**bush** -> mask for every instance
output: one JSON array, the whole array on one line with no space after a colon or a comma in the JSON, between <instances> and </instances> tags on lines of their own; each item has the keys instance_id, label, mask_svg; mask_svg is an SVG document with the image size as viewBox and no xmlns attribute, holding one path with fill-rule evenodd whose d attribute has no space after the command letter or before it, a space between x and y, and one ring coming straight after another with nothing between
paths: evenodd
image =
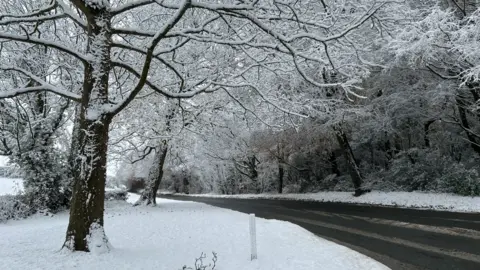
<instances>
[{"instance_id":1,"label":"bush","mask_svg":"<svg viewBox=\"0 0 480 270\"><path fill-rule=\"evenodd\" d=\"M145 188L145 185L146 179L142 177L133 177L128 179L126 184L128 192L138 193Z\"/></svg>"},{"instance_id":2,"label":"bush","mask_svg":"<svg viewBox=\"0 0 480 270\"><path fill-rule=\"evenodd\" d=\"M105 194L105 200L111 201L113 200L117 200L126 201L128 196L128 192L124 190L113 190L111 191L106 191Z\"/></svg>"},{"instance_id":3,"label":"bush","mask_svg":"<svg viewBox=\"0 0 480 270\"><path fill-rule=\"evenodd\" d=\"M4 195L0 197L0 223L5 222L9 220L16 220L26 218L33 214L38 213L44 213L49 214L48 210L36 210L29 206L26 202L27 198L23 195ZM126 201L128 196L127 191L121 190L115 190L113 191L106 191L105 195L105 199L110 201L115 200L119 200Z\"/></svg>"},{"instance_id":4,"label":"bush","mask_svg":"<svg viewBox=\"0 0 480 270\"><path fill-rule=\"evenodd\" d=\"M450 172L439 179L439 187L440 191L444 192L453 193L464 196L480 196L480 178L477 170L474 169L466 170L462 164L454 164L454 165Z\"/></svg>"},{"instance_id":5,"label":"bush","mask_svg":"<svg viewBox=\"0 0 480 270\"><path fill-rule=\"evenodd\" d=\"M203 260L206 259L206 254L202 252L200 256L200 257L195 259L194 268L185 266L183 266L181 270L215 270L217 259L217 254L214 252L212 252L212 263L210 263L207 265L205 265Z\"/></svg>"},{"instance_id":6,"label":"bush","mask_svg":"<svg viewBox=\"0 0 480 270\"><path fill-rule=\"evenodd\" d=\"M418 149L414 148L407 151L400 152L392 163L390 169L369 175L367 183L373 188L378 190L395 191L428 191L452 193L464 196L476 196L480 195L480 178L477 169L467 169L464 164L458 162L447 156L443 155L437 151L428 151L424 149Z\"/></svg>"},{"instance_id":7,"label":"bush","mask_svg":"<svg viewBox=\"0 0 480 270\"><path fill-rule=\"evenodd\" d=\"M24 199L19 196L9 195L0 196L0 222L5 222L8 220L13 220L22 219L27 217L32 214L30 207L22 201Z\"/></svg>"}]
</instances>

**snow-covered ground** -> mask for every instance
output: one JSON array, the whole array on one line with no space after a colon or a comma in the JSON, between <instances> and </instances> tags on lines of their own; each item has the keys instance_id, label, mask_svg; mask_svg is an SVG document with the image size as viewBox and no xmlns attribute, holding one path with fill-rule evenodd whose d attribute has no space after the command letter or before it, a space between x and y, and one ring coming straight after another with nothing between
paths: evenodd
<instances>
[{"instance_id":1,"label":"snow-covered ground","mask_svg":"<svg viewBox=\"0 0 480 270\"><path fill-rule=\"evenodd\" d=\"M480 197L467 197L450 194L442 194L415 192L387 192L373 191L358 197L354 197L351 192L323 192L303 194L253 194L231 195L202 194L190 195L185 196L189 196L212 197L227 198L258 199L264 198L273 199L307 200L310 201L336 202L367 204L401 207L427 209L455 211L458 212L480 212Z\"/></svg>"},{"instance_id":2,"label":"snow-covered ground","mask_svg":"<svg viewBox=\"0 0 480 270\"><path fill-rule=\"evenodd\" d=\"M347 248L319 238L298 226L285 222L273 220L257 219L258 260L250 261L249 222L248 215L203 204L159 199L157 207L134 207L124 202L107 202L105 228L113 248L109 253L101 254L72 253L59 251L61 246L68 221L68 213L62 213L52 217L36 216L22 221L10 221L5 224L0 224L0 258L2 269L107 269L157 269L174 270L181 269L185 265L193 267L195 258L199 257L202 252L206 252L205 264L210 262L212 250L218 254L216 270L272 270L365 269L388 269L380 263ZM136 201L135 196L131 196L130 201Z\"/></svg>"},{"instance_id":3,"label":"snow-covered ground","mask_svg":"<svg viewBox=\"0 0 480 270\"><path fill-rule=\"evenodd\" d=\"M291 223L257 218L258 260L250 261L250 253L248 223L248 215L203 204L159 199L159 207L131 207L129 203L115 202L107 202L105 226L107 234L113 247L111 252L104 254L69 253L60 251L68 221L68 213L61 213L52 217L38 215L24 220L8 222L0 225L0 261L5 269L164 269L172 270L181 269L184 265L194 267L195 260L203 252L208 256L204 260L205 264L211 263L212 251L216 252L218 257L216 269L243 270L294 269L298 270L331 269L389 269L380 263L347 248L317 237L309 232ZM21 190L21 179L0 178L0 195L14 194ZM138 195L130 194L128 202L132 203L138 199Z\"/></svg>"}]
</instances>

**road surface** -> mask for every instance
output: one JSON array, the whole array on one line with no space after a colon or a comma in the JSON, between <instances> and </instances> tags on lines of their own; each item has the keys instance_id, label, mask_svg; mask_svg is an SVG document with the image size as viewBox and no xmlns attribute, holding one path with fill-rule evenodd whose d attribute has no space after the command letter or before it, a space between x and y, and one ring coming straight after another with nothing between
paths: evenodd
<instances>
[{"instance_id":1,"label":"road surface","mask_svg":"<svg viewBox=\"0 0 480 270\"><path fill-rule=\"evenodd\" d=\"M253 199L209 198L166 195L162 198L180 200L193 201L247 213L255 213L258 217L288 221L296 224L308 230L317 235L348 247L375 259L393 269L428 269L449 270L460 269L464 270L471 269L480 270L480 214L457 213L437 211L406 209L338 203L308 202L302 201Z\"/></svg>"}]
</instances>

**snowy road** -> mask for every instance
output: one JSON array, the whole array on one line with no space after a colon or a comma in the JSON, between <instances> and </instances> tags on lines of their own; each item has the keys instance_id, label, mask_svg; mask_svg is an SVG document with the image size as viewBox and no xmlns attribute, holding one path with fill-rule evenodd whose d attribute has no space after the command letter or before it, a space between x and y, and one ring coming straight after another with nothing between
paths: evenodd
<instances>
[{"instance_id":1,"label":"snowy road","mask_svg":"<svg viewBox=\"0 0 480 270\"><path fill-rule=\"evenodd\" d=\"M447 270L460 269L480 269L480 214L454 213L438 211L418 210L356 205L336 203L328 203L293 201L282 200L205 198L199 197L171 196L162 196L171 199L201 202L246 213L254 213L259 217L285 220L299 225L320 236L344 245L367 255L379 261L393 269L443 269Z\"/></svg>"}]
</instances>

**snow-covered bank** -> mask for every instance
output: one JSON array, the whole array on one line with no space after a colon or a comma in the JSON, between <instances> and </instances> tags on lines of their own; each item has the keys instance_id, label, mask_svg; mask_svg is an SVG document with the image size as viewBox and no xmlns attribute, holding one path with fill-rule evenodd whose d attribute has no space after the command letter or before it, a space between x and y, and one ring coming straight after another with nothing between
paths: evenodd
<instances>
[{"instance_id":1,"label":"snow-covered bank","mask_svg":"<svg viewBox=\"0 0 480 270\"><path fill-rule=\"evenodd\" d=\"M380 263L347 248L319 238L299 227L290 223L273 220L257 219L258 260L250 261L248 223L248 215L203 204L159 199L159 207L131 207L128 203L117 202L107 202L105 226L107 234L114 248L111 252L99 255L94 254L58 252L63 241L68 219L67 212L53 217L35 217L19 221L10 221L5 224L0 224L0 259L4 269L108 269L157 269L174 270L181 269L185 265L193 267L194 261L204 251L207 256L206 263L210 263L211 251L218 253L217 270L275 270L286 269L304 270L333 269L388 269Z\"/></svg>"},{"instance_id":2,"label":"snow-covered bank","mask_svg":"<svg viewBox=\"0 0 480 270\"><path fill-rule=\"evenodd\" d=\"M415 192L387 192L373 191L358 197L354 197L351 192L323 192L303 194L252 194L230 195L202 194L186 195L187 196L226 198L259 199L277 199L300 200L331 202L340 202L347 203L368 204L412 208L444 210L459 212L480 212L480 197L467 197L450 194L442 194Z\"/></svg>"},{"instance_id":3,"label":"snow-covered bank","mask_svg":"<svg viewBox=\"0 0 480 270\"><path fill-rule=\"evenodd\" d=\"M9 194L12 195L16 194L21 191L23 190L23 188L22 179L7 178L1 177L0 178L0 196Z\"/></svg>"}]
</instances>

